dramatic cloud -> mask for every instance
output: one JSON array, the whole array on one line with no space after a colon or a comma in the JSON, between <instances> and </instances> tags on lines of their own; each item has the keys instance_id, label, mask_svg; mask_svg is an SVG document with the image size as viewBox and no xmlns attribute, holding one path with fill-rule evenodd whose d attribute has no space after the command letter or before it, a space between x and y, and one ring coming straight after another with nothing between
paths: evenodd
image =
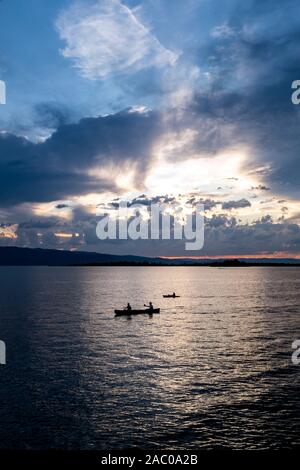
<instances>
[{"instance_id":1,"label":"dramatic cloud","mask_svg":"<svg viewBox=\"0 0 300 470\"><path fill-rule=\"evenodd\" d=\"M157 67L168 66L174 64L177 58L176 54L165 48L138 20L132 11L118 0L92 0L87 2L78 1L71 7L60 15L57 21L57 28L61 37L67 44L62 53L65 57L73 59L75 65L85 77L92 79L105 77L114 74L133 73L152 66Z\"/></svg>"},{"instance_id":2,"label":"dramatic cloud","mask_svg":"<svg viewBox=\"0 0 300 470\"><path fill-rule=\"evenodd\" d=\"M222 209L227 210L242 208L249 207L251 206L251 204L248 200L244 199L243 199L236 201L232 201L224 202L222 205Z\"/></svg>"},{"instance_id":3,"label":"dramatic cloud","mask_svg":"<svg viewBox=\"0 0 300 470\"><path fill-rule=\"evenodd\" d=\"M251 190L267 191L269 191L272 189L263 185L259 185L255 187L252 187Z\"/></svg>"},{"instance_id":4,"label":"dramatic cloud","mask_svg":"<svg viewBox=\"0 0 300 470\"><path fill-rule=\"evenodd\" d=\"M51 19L31 36L32 21L27 27L28 47L31 53L33 73L25 90L26 75L18 89L16 82L10 82L10 90L16 87L14 99L1 109L0 156L0 212L2 227L1 243L16 243L8 227L13 227L19 244L28 245L123 251L147 250L147 254L185 255L178 244L147 245L115 242L100 245L95 234L97 204L114 207L125 193L131 193L132 203L142 204L145 210L151 203L171 203L183 197L190 208L202 203L206 211L206 237L203 255L245 254L269 252L299 252L300 140L300 108L291 103L291 83L300 77L299 51L300 37L300 3L295 0L238 0L218 1L172 0L141 1L137 0L71 0L60 9L53 7ZM13 63L23 63L21 55L8 63L7 72L13 74ZM40 29L51 32L43 45ZM16 126L9 111L13 106L18 117ZM107 200L89 200L108 191ZM3 9L12 9L11 2L3 2ZM13 57L18 47L14 47L8 51ZM54 95L47 91L52 84Z\"/></svg>"},{"instance_id":5,"label":"dramatic cloud","mask_svg":"<svg viewBox=\"0 0 300 470\"><path fill-rule=\"evenodd\" d=\"M201 65L211 72L212 85L210 93L196 93L193 109L200 119L213 123L214 136L220 136L223 129L230 129L230 140L251 149L251 158L248 162L249 169L269 167L263 178L276 190L299 197L300 176L298 160L298 151L300 144L299 121L299 109L291 103L291 82L300 75L300 67L298 57L298 45L300 38L300 5L293 1L285 3L265 1L257 2L245 1L241 6L235 5L234 12L225 25L221 25L212 31L212 40L201 49ZM222 148L225 141L214 137L214 148ZM256 189L267 190L267 184ZM289 16L293 10L293 21Z\"/></svg>"},{"instance_id":6,"label":"dramatic cloud","mask_svg":"<svg viewBox=\"0 0 300 470\"><path fill-rule=\"evenodd\" d=\"M99 218L91 216L84 207L78 207L74 212L72 220L68 221L53 218L35 219L29 222L20 224L11 228L7 227L2 229L2 236L0 236L0 245L13 245L17 242L19 246L25 246L87 250L108 253L112 252L116 254L134 254L152 256L221 256L255 256L283 256L284 252L289 256L298 255L300 251L300 229L297 224L287 221L280 223L275 223L268 215L250 224L239 224L235 217L230 217L224 214L216 215L205 219L205 244L203 250L196 252L186 252L184 248L184 240L140 240L134 241L130 240L114 240L100 241L96 236L96 226Z\"/></svg>"},{"instance_id":7,"label":"dramatic cloud","mask_svg":"<svg viewBox=\"0 0 300 470\"><path fill-rule=\"evenodd\" d=\"M208 256L217 255L221 256L225 254L232 255L253 255L258 254L262 256L265 254L272 254L276 256L277 253L289 253L289 255L298 254L300 250L300 227L296 224L288 223L274 223L268 215L252 224L237 224L237 220L222 216L224 217L212 218L208 223L205 237L205 247L202 254L207 254Z\"/></svg>"},{"instance_id":8,"label":"dramatic cloud","mask_svg":"<svg viewBox=\"0 0 300 470\"><path fill-rule=\"evenodd\" d=\"M62 125L49 139L41 143L33 143L24 138L5 133L0 133L0 197L2 206L13 205L26 202L46 202L91 193L100 193L106 190L115 190L116 186L111 170L105 176L101 176L101 169L115 167L117 173L128 164L136 173L136 178L143 182L144 176L151 159L151 148L160 132L160 123L156 113L128 110L110 116L84 119L77 124Z\"/></svg>"}]
</instances>

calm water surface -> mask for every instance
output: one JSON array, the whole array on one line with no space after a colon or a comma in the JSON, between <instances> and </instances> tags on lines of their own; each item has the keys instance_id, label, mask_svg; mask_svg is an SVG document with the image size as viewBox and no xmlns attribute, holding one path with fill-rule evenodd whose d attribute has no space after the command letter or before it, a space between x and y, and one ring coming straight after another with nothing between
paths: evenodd
<instances>
[{"instance_id":1,"label":"calm water surface","mask_svg":"<svg viewBox=\"0 0 300 470\"><path fill-rule=\"evenodd\" d=\"M211 448L259 449L292 447L300 444L299 366L292 365L291 358L293 341L300 338L300 268L215 268L169 267L23 268L0 268L0 338L7 344L7 366L0 366L0 447L30 449L54 448L73 449L114 449L127 447L192 449ZM129 302L137 308L150 300L161 309L161 315L114 319L113 310ZM163 299L162 294L175 291L182 296L177 299Z\"/></svg>"}]
</instances>

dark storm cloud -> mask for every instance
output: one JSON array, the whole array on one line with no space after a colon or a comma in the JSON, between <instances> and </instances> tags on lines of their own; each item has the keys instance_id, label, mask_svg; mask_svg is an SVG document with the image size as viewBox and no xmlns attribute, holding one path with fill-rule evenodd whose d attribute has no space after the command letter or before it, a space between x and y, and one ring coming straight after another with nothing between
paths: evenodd
<instances>
[{"instance_id":1,"label":"dark storm cloud","mask_svg":"<svg viewBox=\"0 0 300 470\"><path fill-rule=\"evenodd\" d=\"M216 255L257 254L266 252L270 253L281 252L299 253L300 249L300 227L296 224L286 222L282 223L274 223L269 215L251 224L240 225L236 223L235 219L231 220L225 217L216 227L210 222L205 234L205 244L203 252L206 255Z\"/></svg>"},{"instance_id":2,"label":"dark storm cloud","mask_svg":"<svg viewBox=\"0 0 300 470\"><path fill-rule=\"evenodd\" d=\"M222 210L227 210L243 208L252 206L251 204L247 199L234 200L223 202L216 200L208 198L202 198L197 195L190 195L190 197L185 198L183 202L180 196L176 197L168 195L160 195L153 197L149 197L143 194L126 203L128 207L135 205L150 206L153 204L157 204L176 205L176 204L180 205L185 204L189 206L195 207L199 205L203 205L205 211L210 211L218 206L222 206ZM107 204L103 204L103 208L110 209L118 209L121 199L117 199Z\"/></svg>"},{"instance_id":3,"label":"dark storm cloud","mask_svg":"<svg viewBox=\"0 0 300 470\"><path fill-rule=\"evenodd\" d=\"M224 210L228 210L241 208L250 207L251 205L251 204L248 200L244 199L240 199L242 200L234 201L228 201L223 203L222 205L222 209Z\"/></svg>"},{"instance_id":4,"label":"dark storm cloud","mask_svg":"<svg viewBox=\"0 0 300 470\"><path fill-rule=\"evenodd\" d=\"M117 198L112 201L108 203L103 203L98 205L98 209L108 210L119 209L120 202L126 202L127 207L131 207L135 205L139 205L149 207L153 204L153 205L158 204L162 205L163 204L172 204L176 203L176 199L174 196L164 195L159 195L151 197L144 194L142 194L130 200L124 200L121 198Z\"/></svg>"},{"instance_id":5,"label":"dark storm cloud","mask_svg":"<svg viewBox=\"0 0 300 470\"><path fill-rule=\"evenodd\" d=\"M0 134L0 199L2 207L25 202L44 202L56 200L78 195L115 189L114 180L100 180L92 175L92 171L95 167L100 168L111 164L121 166L128 163L136 170L138 178L142 181L149 164L151 148L159 132L159 118L154 112L140 113L133 110L127 110L116 114L103 117L82 119L79 123L60 126L49 139L42 143L33 143L24 138L5 133Z\"/></svg>"},{"instance_id":6,"label":"dark storm cloud","mask_svg":"<svg viewBox=\"0 0 300 470\"><path fill-rule=\"evenodd\" d=\"M93 168L113 164L121 169L124 163L137 170L137 180L142 183L149 167L154 143L164 131L177 132L180 141L180 131L196 130L199 134L190 138L184 147L170 151L173 161L186 159L188 155L211 156L233 147L245 146L248 151L246 167L250 174L262 180L263 184L251 188L251 191L272 191L299 198L300 176L299 152L300 144L300 108L291 103L291 82L300 78L299 48L300 44L300 3L293 0L227 0L225 10L230 12L226 22L211 30L211 35L197 42L189 51L190 57L195 53L199 70L209 75L209 85L192 87L194 92L192 102L180 103L180 109L166 109L162 112L139 112L128 110L109 116L83 119L75 125L69 111L52 103L42 104L35 108L37 125L58 130L44 143L33 143L23 138L8 134L0 134L0 204L7 207L24 202L46 202L115 188L113 180L98 180L92 173ZM276 223L268 215L252 224L244 224L227 214L220 214L206 219L205 246L200 255L248 254L269 251L300 252L300 228L294 222L299 220L299 216ZM36 234L41 231L44 246L72 248L83 245L87 249L101 251L105 245L97 239L95 230L98 219L84 207L72 207L73 219L68 221L49 218L20 223L18 231L18 243L30 246L40 246L41 240ZM124 252L141 250L140 254L191 255L168 240L164 244L112 241L110 247L119 247ZM125 87L139 89L140 94L160 94L160 86L153 72L142 71L138 83L132 78ZM245 199L223 203L207 196L190 198L190 204L203 203L207 211L221 205L224 211L252 205ZM147 206L155 202L172 202L159 196L151 198L141 194L134 202ZM80 235L69 239L59 239L54 233L59 230ZM16 215L17 222L27 219L15 207L11 219ZM221 2L212 2L215 8L222 9ZM57 209L67 209L64 204L58 204ZM183 34L182 41L188 41L188 35ZM116 200L112 205L119 206Z\"/></svg>"},{"instance_id":7,"label":"dark storm cloud","mask_svg":"<svg viewBox=\"0 0 300 470\"><path fill-rule=\"evenodd\" d=\"M71 122L72 120L71 115L71 111L61 106L57 103L40 103L36 105L34 110L35 114L35 124L43 128L56 129Z\"/></svg>"},{"instance_id":8,"label":"dark storm cloud","mask_svg":"<svg viewBox=\"0 0 300 470\"><path fill-rule=\"evenodd\" d=\"M36 218L26 222L22 222L18 225L19 229L33 229L42 230L57 227L63 224L64 222L54 217L43 217L42 219L40 218L38 219Z\"/></svg>"},{"instance_id":9,"label":"dark storm cloud","mask_svg":"<svg viewBox=\"0 0 300 470\"><path fill-rule=\"evenodd\" d=\"M269 191L272 189L264 185L259 185L255 187L251 187L251 190L268 191Z\"/></svg>"},{"instance_id":10,"label":"dark storm cloud","mask_svg":"<svg viewBox=\"0 0 300 470\"><path fill-rule=\"evenodd\" d=\"M278 222L273 221L271 215L266 215L260 219L250 224L244 224L235 217L225 214L215 214L210 217L205 216L205 239L204 248L199 252L187 252L184 248L184 241L168 240L164 241L144 240L134 241L130 240L114 240L100 241L96 235L96 226L100 218L92 214L87 207L79 205L73 208L73 216L71 220L65 220L52 217L33 217L29 221L20 223L16 233L18 237L18 245L23 246L74 249L78 248L90 251L111 252L122 254L134 254L154 256L158 255L165 256L192 256L199 255L204 256L245 255L282 252L300 253L300 228L292 219L282 220ZM1 238L0 245L15 244L15 240ZM56 232L62 232L70 234L70 238L60 238Z\"/></svg>"},{"instance_id":11,"label":"dark storm cloud","mask_svg":"<svg viewBox=\"0 0 300 470\"><path fill-rule=\"evenodd\" d=\"M216 201L212 199L199 197L199 195L192 194L185 196L182 200L182 194L176 197L169 195L159 195L151 197L144 194L142 194L127 202L128 207L135 205L150 206L155 204L175 206L185 204L189 206L195 207L202 204L204 206L204 210L209 211L219 205L223 205L221 201ZM108 204L102 204L103 209L118 209L121 199L117 198Z\"/></svg>"},{"instance_id":12,"label":"dark storm cloud","mask_svg":"<svg viewBox=\"0 0 300 470\"><path fill-rule=\"evenodd\" d=\"M214 228L229 227L233 227L237 225L237 221L235 217L231 217L224 214L220 214L216 215L215 214L210 218L206 218L205 223L206 223L206 227L210 228Z\"/></svg>"},{"instance_id":13,"label":"dark storm cloud","mask_svg":"<svg viewBox=\"0 0 300 470\"><path fill-rule=\"evenodd\" d=\"M14 136L7 134L0 135L0 199L2 207L14 205L25 202L46 202L67 197L71 195L78 195L94 191L100 191L106 188L111 190L113 183L109 181L98 181L84 174L78 172L76 166L76 160L65 165L64 156L64 148L62 143L56 154L51 154L47 148L48 143L36 144L30 142L23 138Z\"/></svg>"},{"instance_id":14,"label":"dark storm cloud","mask_svg":"<svg viewBox=\"0 0 300 470\"><path fill-rule=\"evenodd\" d=\"M194 207L201 204L204 206L204 210L207 211L209 211L214 208L218 205L223 204L219 201L216 201L212 199L206 198L206 199L193 196L187 200L187 204L192 206Z\"/></svg>"},{"instance_id":15,"label":"dark storm cloud","mask_svg":"<svg viewBox=\"0 0 300 470\"><path fill-rule=\"evenodd\" d=\"M131 201L130 205L142 205L149 206L153 204L171 204L176 203L176 198L172 196L166 195L160 195L153 197L148 197L145 195L138 196L140 197L135 198Z\"/></svg>"},{"instance_id":16,"label":"dark storm cloud","mask_svg":"<svg viewBox=\"0 0 300 470\"><path fill-rule=\"evenodd\" d=\"M255 2L247 1L235 5L234 12L226 24L212 32L211 40L199 50L199 65L210 72L212 84L209 90L196 92L193 103L189 110L194 120L201 123L201 129L205 130L195 144L199 149L213 153L233 145L246 145L250 150L248 165L250 170L260 166L270 166L269 170L261 169L267 185L272 183L273 189L295 195L299 194L300 174L299 156L300 140L300 109L291 103L291 82L300 78L299 46L300 42L300 3L291 0L286 2L276 1L264 1Z\"/></svg>"},{"instance_id":17,"label":"dark storm cloud","mask_svg":"<svg viewBox=\"0 0 300 470\"><path fill-rule=\"evenodd\" d=\"M77 167L78 169L87 168L98 163L121 163L125 161L137 163L141 172L148 166L149 152L159 132L160 125L158 115L153 112L142 113L131 110L127 110L113 115L109 115L105 117L83 119L77 124L73 124L59 128L45 144L46 151L55 159L56 155L60 155L63 148L65 166Z\"/></svg>"}]
</instances>

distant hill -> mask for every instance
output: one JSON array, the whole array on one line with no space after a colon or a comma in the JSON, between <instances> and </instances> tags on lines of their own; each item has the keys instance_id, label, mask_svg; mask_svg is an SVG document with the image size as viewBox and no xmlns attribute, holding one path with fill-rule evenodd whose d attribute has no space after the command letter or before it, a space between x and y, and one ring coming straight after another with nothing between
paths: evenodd
<instances>
[{"instance_id":1,"label":"distant hill","mask_svg":"<svg viewBox=\"0 0 300 470\"><path fill-rule=\"evenodd\" d=\"M293 259L258 259L206 259L196 260L188 258L175 259L143 257L128 255L121 256L91 252L44 249L38 249L14 247L0 247L0 266L115 266L183 266L195 266L228 267L270 266L300 266L300 261Z\"/></svg>"},{"instance_id":2,"label":"distant hill","mask_svg":"<svg viewBox=\"0 0 300 470\"><path fill-rule=\"evenodd\" d=\"M268 267L277 266L300 266L300 262L296 260L290 259L271 259L265 258L267 259L234 259L218 260L214 261L210 260L211 261L207 264L212 267L241 267L270 266Z\"/></svg>"},{"instance_id":3,"label":"distant hill","mask_svg":"<svg viewBox=\"0 0 300 470\"><path fill-rule=\"evenodd\" d=\"M154 261L150 258L146 258L134 256L121 256L91 252L55 250L49 249L37 249L13 247L0 247L0 265L5 266L9 265L14 266L41 266L45 265L50 266L63 266L86 265L105 265L129 263L130 264L140 264L148 261Z\"/></svg>"}]
</instances>

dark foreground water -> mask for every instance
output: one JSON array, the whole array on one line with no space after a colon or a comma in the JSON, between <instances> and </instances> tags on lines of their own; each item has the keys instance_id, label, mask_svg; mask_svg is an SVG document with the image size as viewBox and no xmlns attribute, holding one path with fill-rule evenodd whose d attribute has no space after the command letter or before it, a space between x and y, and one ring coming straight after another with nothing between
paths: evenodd
<instances>
[{"instance_id":1,"label":"dark foreground water","mask_svg":"<svg viewBox=\"0 0 300 470\"><path fill-rule=\"evenodd\" d=\"M238 449L289 448L300 444L300 412L299 389L300 366L291 364L292 342L300 337L300 268L194 268L176 267L116 268L11 268L0 268L0 338L7 344L7 366L0 366L0 447L28 449L54 448L71 449L114 449L126 447L192 449L223 447ZM136 307L150 300L162 308L161 315L114 319L113 310L129 301ZM161 294L175 291L182 295L179 299L163 299Z\"/></svg>"}]
</instances>

